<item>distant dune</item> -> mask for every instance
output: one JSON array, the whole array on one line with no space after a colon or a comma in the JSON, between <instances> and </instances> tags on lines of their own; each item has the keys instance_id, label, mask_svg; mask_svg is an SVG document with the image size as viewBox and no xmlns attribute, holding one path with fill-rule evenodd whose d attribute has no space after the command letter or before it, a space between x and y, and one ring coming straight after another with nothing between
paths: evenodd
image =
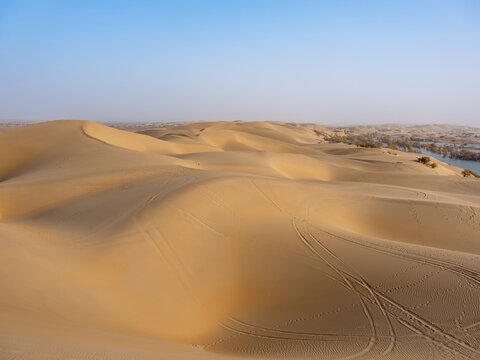
<instances>
[{"instance_id":1,"label":"distant dune","mask_svg":"<svg viewBox=\"0 0 480 360\"><path fill-rule=\"evenodd\" d=\"M13 128L0 133L0 359L166 359L289 358L336 359L480 359L480 179L462 177L461 170L439 161L437 169L415 162L416 154L384 149L370 149L324 142L322 132L329 131L317 125L250 122L215 122L180 125L129 132L86 121L54 121Z\"/></svg>"}]
</instances>

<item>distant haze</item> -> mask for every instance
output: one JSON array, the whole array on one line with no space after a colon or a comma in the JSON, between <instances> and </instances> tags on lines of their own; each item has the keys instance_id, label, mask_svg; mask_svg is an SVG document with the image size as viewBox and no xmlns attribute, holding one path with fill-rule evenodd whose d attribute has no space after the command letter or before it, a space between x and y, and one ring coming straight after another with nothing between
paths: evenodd
<instances>
[{"instance_id":1,"label":"distant haze","mask_svg":"<svg viewBox=\"0 0 480 360\"><path fill-rule=\"evenodd\" d=\"M0 0L0 120L28 120L33 121L72 118L100 121L135 121L266 120L316 122L327 124L418 123L445 123L480 126L480 2L476 0L428 1L303 1L299 0L211 1L18 1Z\"/></svg>"}]
</instances>

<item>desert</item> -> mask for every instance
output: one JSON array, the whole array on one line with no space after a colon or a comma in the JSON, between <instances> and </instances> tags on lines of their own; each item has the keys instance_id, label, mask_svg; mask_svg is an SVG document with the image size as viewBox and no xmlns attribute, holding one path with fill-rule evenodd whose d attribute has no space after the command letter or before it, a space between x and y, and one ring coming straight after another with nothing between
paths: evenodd
<instances>
[{"instance_id":1,"label":"desert","mask_svg":"<svg viewBox=\"0 0 480 360\"><path fill-rule=\"evenodd\" d=\"M418 162L416 153L327 142L332 130L320 125L264 122L201 122L123 130L88 121L60 120L8 128L0 133L0 359L215 359L248 358L361 359L480 359L480 179L462 176L462 170L435 158L436 168Z\"/></svg>"}]
</instances>

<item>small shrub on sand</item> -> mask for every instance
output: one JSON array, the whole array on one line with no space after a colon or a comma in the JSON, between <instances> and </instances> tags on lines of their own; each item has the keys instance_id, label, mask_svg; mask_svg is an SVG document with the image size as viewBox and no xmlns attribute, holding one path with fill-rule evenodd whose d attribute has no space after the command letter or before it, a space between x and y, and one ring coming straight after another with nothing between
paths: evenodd
<instances>
[{"instance_id":1,"label":"small shrub on sand","mask_svg":"<svg viewBox=\"0 0 480 360\"><path fill-rule=\"evenodd\" d=\"M476 177L480 177L480 176L473 171L468 169L464 169L462 172L462 175L465 177L469 177L471 176Z\"/></svg>"},{"instance_id":2,"label":"small shrub on sand","mask_svg":"<svg viewBox=\"0 0 480 360\"><path fill-rule=\"evenodd\" d=\"M437 163L433 163L430 165L433 169L434 168L438 167L438 164Z\"/></svg>"},{"instance_id":3,"label":"small shrub on sand","mask_svg":"<svg viewBox=\"0 0 480 360\"><path fill-rule=\"evenodd\" d=\"M428 164L430 162L430 158L427 156L421 156L423 157L419 157L418 156L417 161L424 164Z\"/></svg>"}]
</instances>

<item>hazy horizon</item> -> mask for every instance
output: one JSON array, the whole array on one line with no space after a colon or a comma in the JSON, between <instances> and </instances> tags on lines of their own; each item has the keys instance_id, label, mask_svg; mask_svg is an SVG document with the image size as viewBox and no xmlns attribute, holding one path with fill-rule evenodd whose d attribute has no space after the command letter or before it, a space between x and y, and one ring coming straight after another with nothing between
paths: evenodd
<instances>
[{"instance_id":1,"label":"hazy horizon","mask_svg":"<svg viewBox=\"0 0 480 360\"><path fill-rule=\"evenodd\" d=\"M235 120L215 120L219 122L255 122L257 121L269 123L294 123L306 125L311 124L319 125L327 127L337 127L341 128L346 127L373 127L388 126L411 127L434 126L442 126L465 127L480 128L480 124L467 125L455 123L424 123L420 122L416 123L399 122L371 123L349 122L341 122L331 123L319 121L314 122L298 121L263 120L251 120L237 119ZM138 125L153 123L167 123L188 124L214 122L210 120L174 121L165 120L139 121L131 121L127 120L121 121L108 121L85 119L59 119L25 120L16 120L0 119L0 124L25 125L54 121L92 121L101 124L109 125L110 124L140 124Z\"/></svg>"},{"instance_id":2,"label":"hazy horizon","mask_svg":"<svg viewBox=\"0 0 480 360\"><path fill-rule=\"evenodd\" d=\"M326 125L383 124L389 123L443 124L480 126L480 46L480 2L463 0L453 1L356 2L352 1L244 1L234 2L212 1L116 1L69 3L58 1L0 1L0 121L39 121L74 118L103 122L183 122L228 120L315 122Z\"/></svg>"}]
</instances>

